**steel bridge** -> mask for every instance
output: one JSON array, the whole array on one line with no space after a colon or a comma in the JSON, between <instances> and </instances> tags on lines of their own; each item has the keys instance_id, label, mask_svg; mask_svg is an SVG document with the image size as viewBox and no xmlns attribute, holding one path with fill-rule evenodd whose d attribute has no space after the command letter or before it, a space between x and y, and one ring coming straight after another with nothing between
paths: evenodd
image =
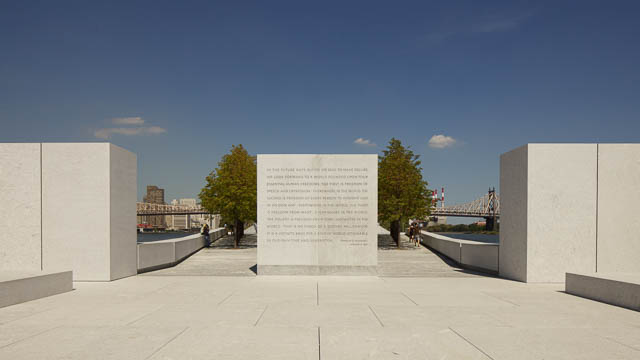
<instances>
[{"instance_id":1,"label":"steel bridge","mask_svg":"<svg viewBox=\"0 0 640 360\"><path fill-rule=\"evenodd\" d=\"M467 203L440 207L435 207L431 209L431 217L445 216L458 217L472 217L477 218L481 217L486 219L486 226L487 230L493 230L496 219L500 217L500 199L494 188L489 190L487 194L473 201Z\"/></svg>"},{"instance_id":2,"label":"steel bridge","mask_svg":"<svg viewBox=\"0 0 640 360\"><path fill-rule=\"evenodd\" d=\"M499 195L494 193L490 193L471 202L449 206L432 208L431 213L432 216L447 216L470 217L500 217L500 206Z\"/></svg>"},{"instance_id":3,"label":"steel bridge","mask_svg":"<svg viewBox=\"0 0 640 360\"><path fill-rule=\"evenodd\" d=\"M167 215L203 215L210 214L210 212L199 205L195 206L183 205L176 205L158 204L138 202L136 204L137 212L137 216L144 216Z\"/></svg>"}]
</instances>

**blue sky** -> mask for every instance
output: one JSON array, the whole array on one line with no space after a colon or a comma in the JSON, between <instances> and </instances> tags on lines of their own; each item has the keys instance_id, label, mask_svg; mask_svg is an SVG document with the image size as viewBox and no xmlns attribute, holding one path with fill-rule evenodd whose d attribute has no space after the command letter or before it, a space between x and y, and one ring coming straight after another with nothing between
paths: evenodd
<instances>
[{"instance_id":1,"label":"blue sky","mask_svg":"<svg viewBox=\"0 0 640 360\"><path fill-rule=\"evenodd\" d=\"M0 5L0 141L110 141L138 154L140 199L147 183L166 188L166 199L196 196L205 177L231 145L242 143L252 153L377 153L394 136L422 156L425 177L433 187L446 186L447 203L467 202L485 193L490 186L499 186L499 154L528 142L640 142L640 111L640 2L634 1L516 1L494 2L487 1L407 2L350 1L168 2L164 1L74 2L3 1Z\"/></svg>"}]
</instances>

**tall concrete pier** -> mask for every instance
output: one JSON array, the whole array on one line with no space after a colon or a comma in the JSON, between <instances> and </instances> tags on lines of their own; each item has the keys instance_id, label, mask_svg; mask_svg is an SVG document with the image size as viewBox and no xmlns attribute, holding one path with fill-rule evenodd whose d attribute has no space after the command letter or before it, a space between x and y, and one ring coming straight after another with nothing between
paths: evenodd
<instances>
[{"instance_id":1,"label":"tall concrete pier","mask_svg":"<svg viewBox=\"0 0 640 360\"><path fill-rule=\"evenodd\" d=\"M0 234L0 271L73 270L74 280L109 281L136 274L136 239L135 228L136 214L137 162L135 154L109 143L12 143L0 145L0 203L4 204L0 209L0 226L3 230Z\"/></svg>"}]
</instances>

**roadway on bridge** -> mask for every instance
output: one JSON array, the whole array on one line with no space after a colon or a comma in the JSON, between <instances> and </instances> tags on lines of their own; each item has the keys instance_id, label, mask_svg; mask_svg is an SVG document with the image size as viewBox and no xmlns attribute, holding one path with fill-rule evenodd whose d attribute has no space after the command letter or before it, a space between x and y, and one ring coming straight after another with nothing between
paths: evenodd
<instances>
[{"instance_id":1,"label":"roadway on bridge","mask_svg":"<svg viewBox=\"0 0 640 360\"><path fill-rule=\"evenodd\" d=\"M233 247L234 241L233 236L226 236L213 243L211 247L203 249L181 263L174 267L146 273L142 276L255 276L257 270L256 266L257 258L257 235L251 226L246 230L245 235L241 240L237 249ZM481 274L463 270L447 259L436 254L423 246L414 247L406 236L401 235L401 246L400 250L385 229L380 228L378 236L378 275L385 277L457 277L486 276Z\"/></svg>"}]
</instances>

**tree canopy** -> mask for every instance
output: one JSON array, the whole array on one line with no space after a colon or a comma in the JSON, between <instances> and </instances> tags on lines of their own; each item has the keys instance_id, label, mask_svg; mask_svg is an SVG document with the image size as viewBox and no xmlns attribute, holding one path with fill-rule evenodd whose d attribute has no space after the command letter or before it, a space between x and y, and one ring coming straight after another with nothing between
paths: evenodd
<instances>
[{"instance_id":1,"label":"tree canopy","mask_svg":"<svg viewBox=\"0 0 640 360\"><path fill-rule=\"evenodd\" d=\"M257 174L256 157L249 154L241 144L236 146L232 145L231 151L223 157L216 168L206 177L206 184L199 194L202 206L212 213L220 214L222 218L235 222L255 221L257 216Z\"/></svg>"},{"instance_id":2,"label":"tree canopy","mask_svg":"<svg viewBox=\"0 0 640 360\"><path fill-rule=\"evenodd\" d=\"M423 219L428 216L431 203L431 192L427 187L427 182L423 181L421 163L418 159L420 155L416 155L409 149L404 147L399 140L392 138L382 156L379 157L378 180L378 219L381 224L387 224L395 222L405 222L411 219Z\"/></svg>"}]
</instances>

